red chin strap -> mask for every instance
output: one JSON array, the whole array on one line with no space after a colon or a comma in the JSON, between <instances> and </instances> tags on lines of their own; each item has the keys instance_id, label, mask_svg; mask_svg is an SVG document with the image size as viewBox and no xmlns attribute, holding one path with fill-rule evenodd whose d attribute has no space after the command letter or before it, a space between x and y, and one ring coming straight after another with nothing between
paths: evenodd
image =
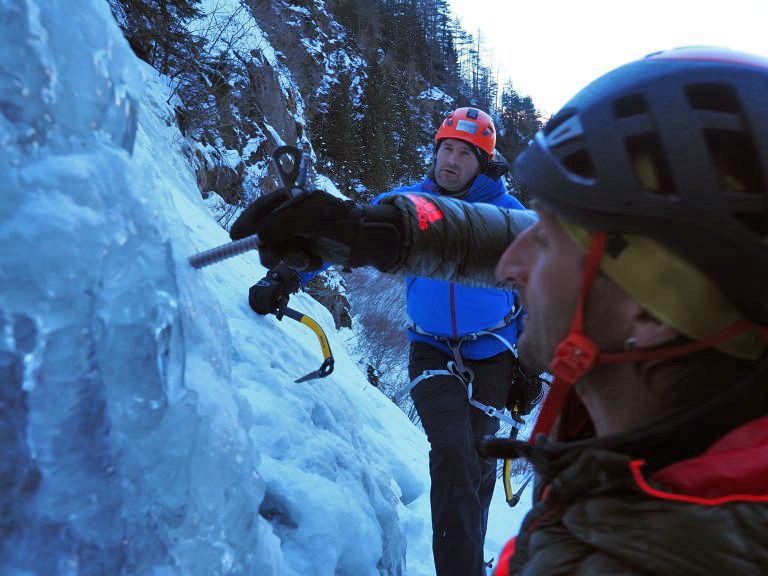
<instances>
[{"instance_id":1,"label":"red chin strap","mask_svg":"<svg viewBox=\"0 0 768 576\"><path fill-rule=\"evenodd\" d=\"M529 441L534 444L536 437L540 434L548 435L557 417L560 413L572 387L581 377L592 369L600 354L598 346L583 333L585 303L604 254L607 235L603 232L594 232L586 256L577 306L568 335L558 345L548 371L554 376Z\"/></svg>"},{"instance_id":2,"label":"red chin strap","mask_svg":"<svg viewBox=\"0 0 768 576\"><path fill-rule=\"evenodd\" d=\"M757 329L768 342L768 327L756 325L748 320L738 321L725 330L708 338L685 345L658 349L601 354L596 343L584 334L584 311L587 298L603 258L606 242L606 233L593 231L586 256L577 307L568 335L557 346L554 357L549 367L549 371L553 376L549 391L541 410L528 443L534 443L539 434L548 435L555 421L560 414L573 386L597 364L637 363L655 359L664 359L684 356L694 352L715 346L719 343L750 329Z\"/></svg>"}]
</instances>

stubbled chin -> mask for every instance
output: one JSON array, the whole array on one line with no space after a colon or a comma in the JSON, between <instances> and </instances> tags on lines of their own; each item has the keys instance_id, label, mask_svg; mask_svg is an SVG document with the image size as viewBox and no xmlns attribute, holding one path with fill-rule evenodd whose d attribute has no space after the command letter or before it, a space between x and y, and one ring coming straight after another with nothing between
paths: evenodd
<instances>
[{"instance_id":1,"label":"stubbled chin","mask_svg":"<svg viewBox=\"0 0 768 576\"><path fill-rule=\"evenodd\" d=\"M462 188L459 185L459 179L456 175L450 174L451 175L441 173L437 179L437 183L443 188L450 191L455 192Z\"/></svg>"}]
</instances>

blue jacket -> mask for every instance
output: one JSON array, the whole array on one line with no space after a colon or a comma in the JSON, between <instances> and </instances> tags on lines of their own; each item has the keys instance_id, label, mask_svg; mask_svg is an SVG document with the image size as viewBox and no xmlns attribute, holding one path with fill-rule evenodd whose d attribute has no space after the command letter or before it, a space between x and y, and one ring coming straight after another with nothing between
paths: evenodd
<instances>
[{"instance_id":1,"label":"blue jacket","mask_svg":"<svg viewBox=\"0 0 768 576\"><path fill-rule=\"evenodd\" d=\"M516 296L514 292L488 288L479 288L419 277L406 277L407 311L411 321L423 331L436 335L456 339L464 335L498 326L515 306ZM520 202L507 193L501 180L495 181L484 175L479 175L465 195L461 197L462 201L487 203L513 209L524 209ZM496 338L486 335L472 341L465 341L461 348L462 356L468 359L482 359L491 357L507 350L506 346ZM375 197L373 204L392 194L413 192L437 195L441 194L434 181L428 178L421 183L403 187ZM516 343L521 315L516 320L495 332L512 343ZM432 338L408 329L408 340L426 342L450 354L448 347Z\"/></svg>"}]
</instances>

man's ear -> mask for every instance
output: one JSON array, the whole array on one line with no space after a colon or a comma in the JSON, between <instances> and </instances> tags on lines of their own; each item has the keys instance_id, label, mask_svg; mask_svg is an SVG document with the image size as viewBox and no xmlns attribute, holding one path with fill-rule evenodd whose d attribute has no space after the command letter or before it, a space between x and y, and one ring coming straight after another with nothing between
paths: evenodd
<instances>
[{"instance_id":1,"label":"man's ear","mask_svg":"<svg viewBox=\"0 0 768 576\"><path fill-rule=\"evenodd\" d=\"M663 324L644 309L640 308L633 322L631 338L634 338L634 347L640 349L646 348L646 349L658 347L671 342L683 336L678 330Z\"/></svg>"}]
</instances>

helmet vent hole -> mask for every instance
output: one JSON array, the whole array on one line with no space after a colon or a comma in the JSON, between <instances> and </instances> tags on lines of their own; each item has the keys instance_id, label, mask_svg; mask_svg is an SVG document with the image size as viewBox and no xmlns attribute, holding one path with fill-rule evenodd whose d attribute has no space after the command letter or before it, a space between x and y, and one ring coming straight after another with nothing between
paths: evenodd
<instances>
[{"instance_id":1,"label":"helmet vent hole","mask_svg":"<svg viewBox=\"0 0 768 576\"><path fill-rule=\"evenodd\" d=\"M757 152L750 136L745 133L711 129L704 131L705 140L714 164L721 190L726 193L732 193L758 195L768 197L765 185L761 177L761 170Z\"/></svg>"},{"instance_id":2,"label":"helmet vent hole","mask_svg":"<svg viewBox=\"0 0 768 576\"><path fill-rule=\"evenodd\" d=\"M617 119L640 115L648 112L648 106L644 97L639 94L624 97L613 102L613 108L614 114Z\"/></svg>"},{"instance_id":3,"label":"helmet vent hole","mask_svg":"<svg viewBox=\"0 0 768 576\"><path fill-rule=\"evenodd\" d=\"M742 107L737 96L733 90L729 85L721 84L708 83L706 84L692 84L685 87L685 92L690 105L694 110L704 110L735 113L741 112Z\"/></svg>"},{"instance_id":4,"label":"helmet vent hole","mask_svg":"<svg viewBox=\"0 0 768 576\"><path fill-rule=\"evenodd\" d=\"M634 174L641 188L661 196L673 196L677 194L674 182L659 139L656 134L641 134L628 137L625 142L627 151L633 168Z\"/></svg>"},{"instance_id":5,"label":"helmet vent hole","mask_svg":"<svg viewBox=\"0 0 768 576\"><path fill-rule=\"evenodd\" d=\"M755 214L753 213L736 212L732 215L746 227L763 239L768 239L768 211L763 211L765 212Z\"/></svg>"},{"instance_id":6,"label":"helmet vent hole","mask_svg":"<svg viewBox=\"0 0 768 576\"><path fill-rule=\"evenodd\" d=\"M585 178L594 178L595 174L593 165L589 155L586 150L581 149L564 157L562 161L566 168L573 173Z\"/></svg>"},{"instance_id":7,"label":"helmet vent hole","mask_svg":"<svg viewBox=\"0 0 768 576\"><path fill-rule=\"evenodd\" d=\"M571 108L572 109L563 109L549 120L543 130L544 134L547 135L551 134L554 130L566 121L572 117L576 115L576 110Z\"/></svg>"}]
</instances>

